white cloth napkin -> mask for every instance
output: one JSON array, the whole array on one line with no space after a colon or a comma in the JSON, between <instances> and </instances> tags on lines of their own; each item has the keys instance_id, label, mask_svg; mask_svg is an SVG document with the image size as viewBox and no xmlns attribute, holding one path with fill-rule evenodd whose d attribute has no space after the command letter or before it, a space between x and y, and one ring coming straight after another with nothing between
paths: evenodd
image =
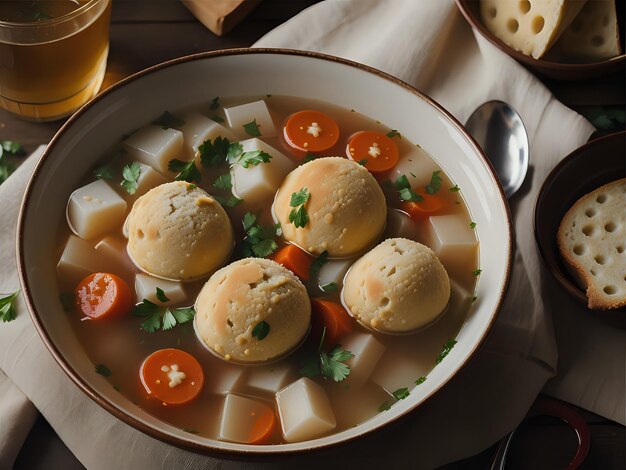
<instances>
[{"instance_id":1,"label":"white cloth napkin","mask_svg":"<svg viewBox=\"0 0 626 470\"><path fill-rule=\"evenodd\" d=\"M512 205L517 235L517 253L509 297L491 333L477 357L437 395L411 417L388 430L327 453L301 457L280 463L247 463L222 461L171 447L128 427L83 395L55 363L40 340L20 298L18 319L0 327L0 369L15 383L5 387L0 374L0 403L9 394L24 402L15 387L19 388L37 407L77 458L89 469L180 468L312 468L356 465L431 468L480 452L518 424L547 380L555 374L557 354L550 310L562 306L539 274L542 270L534 245L531 220L536 194L548 171L565 155L586 141L594 129L588 122L556 101L540 82L518 64L486 42L474 36L451 0L328 0L314 6L267 35L257 45L316 50L360 61L391 73L427 92L463 121L477 105L492 98L510 102L522 115L531 140L531 168L525 186ZM37 156L32 156L0 189L0 263L0 292L14 291L18 285L14 256L15 225L21 197ZM569 392L569 398L613 419L620 411L619 402L611 409L593 406L584 393ZM583 352L571 356L568 375L600 373L576 360ZM6 444L0 433L0 455L15 455L15 445ZM18 422L0 410L0 432L8 428L6 423ZM560 383L568 387L578 385L564 376ZM32 422L32 408L21 423ZM609 368L606 360L592 366ZM607 395L608 385L597 392Z\"/></svg>"}]
</instances>

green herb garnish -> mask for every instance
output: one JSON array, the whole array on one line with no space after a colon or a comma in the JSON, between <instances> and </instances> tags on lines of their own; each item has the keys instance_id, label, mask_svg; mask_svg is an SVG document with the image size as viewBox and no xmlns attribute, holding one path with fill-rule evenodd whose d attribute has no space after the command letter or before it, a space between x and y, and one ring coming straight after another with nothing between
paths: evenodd
<instances>
[{"instance_id":1,"label":"green herb garnish","mask_svg":"<svg viewBox=\"0 0 626 470\"><path fill-rule=\"evenodd\" d=\"M405 201L419 202L423 202L423 197L415 193L411 188L409 181L405 175L402 175L396 179L395 186L399 193L401 199Z\"/></svg>"},{"instance_id":2,"label":"green herb garnish","mask_svg":"<svg viewBox=\"0 0 626 470\"><path fill-rule=\"evenodd\" d=\"M96 373L105 377L110 377L112 374L111 370L105 365L103 364L99 364L95 366L95 371Z\"/></svg>"},{"instance_id":3,"label":"green herb garnish","mask_svg":"<svg viewBox=\"0 0 626 470\"><path fill-rule=\"evenodd\" d=\"M429 184L425 186L426 193L432 195L436 194L439 190L442 182L442 179L440 175L441 171L437 170L438 171L433 171L431 178L431 180Z\"/></svg>"},{"instance_id":4,"label":"green herb garnish","mask_svg":"<svg viewBox=\"0 0 626 470\"><path fill-rule=\"evenodd\" d=\"M471 229L475 229L475 228L477 224L476 223L472 221L469 225Z\"/></svg>"},{"instance_id":5,"label":"green herb garnish","mask_svg":"<svg viewBox=\"0 0 626 470\"><path fill-rule=\"evenodd\" d=\"M402 400L406 398L410 395L408 388L404 387L398 389L393 392L392 393L392 394L396 400Z\"/></svg>"},{"instance_id":6,"label":"green herb garnish","mask_svg":"<svg viewBox=\"0 0 626 470\"><path fill-rule=\"evenodd\" d=\"M290 206L292 209L289 215L289 221L294 224L296 228L302 228L309 222L309 216L304 206L311 196L306 186L297 192L292 193L290 201Z\"/></svg>"},{"instance_id":7,"label":"green herb garnish","mask_svg":"<svg viewBox=\"0 0 626 470\"><path fill-rule=\"evenodd\" d=\"M145 318L141 325L142 330L152 333L160 329L165 330L169 330L178 324L182 324L192 320L195 314L195 310L191 307L185 308L178 308L174 309L166 308L164 309L151 301L144 299L141 303L137 304L133 311L133 315L141 318Z\"/></svg>"},{"instance_id":8,"label":"green herb garnish","mask_svg":"<svg viewBox=\"0 0 626 470\"><path fill-rule=\"evenodd\" d=\"M15 306L15 302L19 294L20 290L17 291L7 296L0 298L0 319L4 322L9 322L14 320L17 316L17 312Z\"/></svg>"},{"instance_id":9,"label":"green herb garnish","mask_svg":"<svg viewBox=\"0 0 626 470\"><path fill-rule=\"evenodd\" d=\"M303 159L302 162L303 164L319 158L322 158L321 155L316 154L309 152L308 151L306 155Z\"/></svg>"},{"instance_id":10,"label":"green herb garnish","mask_svg":"<svg viewBox=\"0 0 626 470\"><path fill-rule=\"evenodd\" d=\"M364 166L367 164L368 160L369 159L362 159L357 162L359 165Z\"/></svg>"},{"instance_id":11,"label":"green herb garnish","mask_svg":"<svg viewBox=\"0 0 626 470\"><path fill-rule=\"evenodd\" d=\"M395 402L388 401L386 401L380 405L378 409L379 413L380 412L388 411L394 403Z\"/></svg>"},{"instance_id":12,"label":"green herb garnish","mask_svg":"<svg viewBox=\"0 0 626 470\"><path fill-rule=\"evenodd\" d=\"M213 186L218 189L227 190L233 189L232 188L232 178L230 173L227 173L220 176L213 182Z\"/></svg>"},{"instance_id":13,"label":"green herb garnish","mask_svg":"<svg viewBox=\"0 0 626 470\"><path fill-rule=\"evenodd\" d=\"M437 364L441 363L444 358L448 355L457 342L456 340L450 339L444 345L442 350L436 359L435 362Z\"/></svg>"},{"instance_id":14,"label":"green herb garnish","mask_svg":"<svg viewBox=\"0 0 626 470\"><path fill-rule=\"evenodd\" d=\"M227 207L234 207L243 202L243 199L240 199L232 195L225 197L218 195L213 195L212 197L219 202L222 206Z\"/></svg>"},{"instance_id":15,"label":"green herb garnish","mask_svg":"<svg viewBox=\"0 0 626 470\"><path fill-rule=\"evenodd\" d=\"M338 290L338 285L336 282L333 282L320 286L321 290L327 293L337 292Z\"/></svg>"},{"instance_id":16,"label":"green herb garnish","mask_svg":"<svg viewBox=\"0 0 626 470\"><path fill-rule=\"evenodd\" d=\"M162 289L158 287L156 287L156 296L160 302L164 303L169 301L170 300Z\"/></svg>"},{"instance_id":17,"label":"green herb garnish","mask_svg":"<svg viewBox=\"0 0 626 470\"><path fill-rule=\"evenodd\" d=\"M482 272L482 270L481 269L477 269L472 272L472 274L475 276L479 276Z\"/></svg>"},{"instance_id":18,"label":"green herb garnish","mask_svg":"<svg viewBox=\"0 0 626 470\"><path fill-rule=\"evenodd\" d=\"M256 166L262 163L268 163L272 157L266 152L258 150L243 152L243 146L237 142L230 144L227 155L228 161L231 165L239 164L246 169L250 166Z\"/></svg>"},{"instance_id":19,"label":"green herb garnish","mask_svg":"<svg viewBox=\"0 0 626 470\"><path fill-rule=\"evenodd\" d=\"M426 381L426 377L424 376L420 376L415 382L416 385L419 385L425 382Z\"/></svg>"},{"instance_id":20,"label":"green herb garnish","mask_svg":"<svg viewBox=\"0 0 626 470\"><path fill-rule=\"evenodd\" d=\"M329 353L320 350L316 355L303 363L299 371L302 376L311 377L315 377L320 375L326 379L336 382L340 382L346 379L350 373L350 367L343 362L355 356L352 352L344 350L338 345Z\"/></svg>"},{"instance_id":21,"label":"green herb garnish","mask_svg":"<svg viewBox=\"0 0 626 470\"><path fill-rule=\"evenodd\" d=\"M21 157L26 155L26 151L24 149L22 145L14 141L5 140L0 142L0 158L4 154L12 155L14 156Z\"/></svg>"},{"instance_id":22,"label":"green herb garnish","mask_svg":"<svg viewBox=\"0 0 626 470\"><path fill-rule=\"evenodd\" d=\"M179 172L175 179L177 181L185 181L190 183L201 180L201 175L198 169L195 164L195 160L192 159L191 161L187 162L175 159L169 161L168 166L168 170L174 172Z\"/></svg>"},{"instance_id":23,"label":"green herb garnish","mask_svg":"<svg viewBox=\"0 0 626 470\"><path fill-rule=\"evenodd\" d=\"M449 188L449 191L454 192L458 192L460 191L460 187L457 185L452 186L454 187Z\"/></svg>"},{"instance_id":24,"label":"green herb garnish","mask_svg":"<svg viewBox=\"0 0 626 470\"><path fill-rule=\"evenodd\" d=\"M152 123L155 125L161 126L164 129L179 127L183 126L185 123L185 121L172 114L168 111L166 111Z\"/></svg>"},{"instance_id":25,"label":"green herb garnish","mask_svg":"<svg viewBox=\"0 0 626 470\"><path fill-rule=\"evenodd\" d=\"M73 293L61 293L59 296L59 300L61 304L64 311L68 313L72 311L73 311L74 306L75 302L75 297Z\"/></svg>"},{"instance_id":26,"label":"green herb garnish","mask_svg":"<svg viewBox=\"0 0 626 470\"><path fill-rule=\"evenodd\" d=\"M398 136L396 137L401 138L401 135L397 130L393 129L386 134L388 136L386 137L392 138Z\"/></svg>"},{"instance_id":27,"label":"green herb garnish","mask_svg":"<svg viewBox=\"0 0 626 470\"><path fill-rule=\"evenodd\" d=\"M260 128L259 130L260 125L258 124L257 123L255 118L253 121L243 125L245 132L249 135L253 137L260 137L261 135Z\"/></svg>"},{"instance_id":28,"label":"green herb garnish","mask_svg":"<svg viewBox=\"0 0 626 470\"><path fill-rule=\"evenodd\" d=\"M324 264L326 264L328 257L328 253L325 249L312 263L309 269L310 278L315 279L318 275L320 270Z\"/></svg>"},{"instance_id":29,"label":"green herb garnish","mask_svg":"<svg viewBox=\"0 0 626 470\"><path fill-rule=\"evenodd\" d=\"M278 246L274 238L281 235L282 231L279 223L268 226L262 226L258 224L256 215L249 212L244 215L243 222L244 230L247 235L244 240L244 244L242 249L244 256L255 256L264 258L270 255L276 251Z\"/></svg>"},{"instance_id":30,"label":"green herb garnish","mask_svg":"<svg viewBox=\"0 0 626 470\"><path fill-rule=\"evenodd\" d=\"M219 108L220 104L219 100L220 100L219 96L217 96L211 100L211 103L209 109L211 110L215 110Z\"/></svg>"},{"instance_id":31,"label":"green herb garnish","mask_svg":"<svg viewBox=\"0 0 626 470\"><path fill-rule=\"evenodd\" d=\"M253 328L252 332L252 336L257 338L260 342L262 340L269 334L270 330L270 325L265 321L261 321Z\"/></svg>"},{"instance_id":32,"label":"green herb garnish","mask_svg":"<svg viewBox=\"0 0 626 470\"><path fill-rule=\"evenodd\" d=\"M197 148L200 153L200 157L201 165L206 168L218 166L226 162L229 150L231 144L228 139L219 136L212 141L211 139L205 141Z\"/></svg>"},{"instance_id":33,"label":"green herb garnish","mask_svg":"<svg viewBox=\"0 0 626 470\"><path fill-rule=\"evenodd\" d=\"M139 162L134 162L129 165L125 165L122 171L123 180L120 184L127 192L128 194L133 195L136 191L138 187L138 180L140 176L141 172L141 168Z\"/></svg>"}]
</instances>

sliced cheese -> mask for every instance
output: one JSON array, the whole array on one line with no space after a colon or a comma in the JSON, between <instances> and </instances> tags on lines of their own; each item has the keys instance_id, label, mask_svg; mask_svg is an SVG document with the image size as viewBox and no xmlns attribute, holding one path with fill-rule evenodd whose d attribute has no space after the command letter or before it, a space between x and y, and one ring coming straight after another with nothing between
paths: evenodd
<instances>
[{"instance_id":1,"label":"sliced cheese","mask_svg":"<svg viewBox=\"0 0 626 470\"><path fill-rule=\"evenodd\" d=\"M558 61L584 63L589 62L596 62L618 56L622 53L619 37L619 31L615 0L590 0L584 7L548 53L546 57Z\"/></svg>"},{"instance_id":2,"label":"sliced cheese","mask_svg":"<svg viewBox=\"0 0 626 470\"><path fill-rule=\"evenodd\" d=\"M539 59L554 43L571 23L587 1L584 0L482 0L480 4L480 10L482 22L492 33L509 46L523 53Z\"/></svg>"}]
</instances>

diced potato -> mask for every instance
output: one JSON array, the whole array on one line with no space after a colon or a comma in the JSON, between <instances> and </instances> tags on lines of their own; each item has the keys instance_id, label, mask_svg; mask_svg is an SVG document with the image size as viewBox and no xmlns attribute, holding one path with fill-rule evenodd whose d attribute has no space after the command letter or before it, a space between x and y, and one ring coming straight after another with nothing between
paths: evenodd
<instances>
[{"instance_id":1,"label":"diced potato","mask_svg":"<svg viewBox=\"0 0 626 470\"><path fill-rule=\"evenodd\" d=\"M372 335L368 333L355 332L341 340L342 349L352 352L355 356L345 362L350 368L350 374L346 380L352 389L360 387L367 381L385 351L385 346Z\"/></svg>"},{"instance_id":2,"label":"diced potato","mask_svg":"<svg viewBox=\"0 0 626 470\"><path fill-rule=\"evenodd\" d=\"M135 283L136 301L141 302L146 299L154 303L165 305L175 305L185 300L186 295L182 282L161 279L145 274L141 273L135 275ZM157 298L156 291L157 287L162 289L169 301L164 303Z\"/></svg>"},{"instance_id":3,"label":"diced potato","mask_svg":"<svg viewBox=\"0 0 626 470\"><path fill-rule=\"evenodd\" d=\"M254 434L254 430L259 418L275 411L265 403L260 401L232 394L228 394L225 399L220 421L219 439L232 442L247 443L251 442L251 438Z\"/></svg>"},{"instance_id":4,"label":"diced potato","mask_svg":"<svg viewBox=\"0 0 626 470\"><path fill-rule=\"evenodd\" d=\"M140 172L139 177L137 180L137 189L133 195L128 194L126 190L122 189L121 192L124 198L131 203L133 203L140 197L155 187L165 183L168 181L163 175L150 166L140 163Z\"/></svg>"},{"instance_id":5,"label":"diced potato","mask_svg":"<svg viewBox=\"0 0 626 470\"><path fill-rule=\"evenodd\" d=\"M414 386L414 382L421 376L426 376L429 371L429 366L432 367L432 358L429 365L421 362L417 359L395 351L387 351L379 361L371 377L371 381L391 393L401 388L406 387L410 389Z\"/></svg>"},{"instance_id":6,"label":"diced potato","mask_svg":"<svg viewBox=\"0 0 626 470\"><path fill-rule=\"evenodd\" d=\"M247 386L252 389L269 393L274 394L289 384L294 375L293 366L288 362L281 362L281 363L255 368L252 372L248 380Z\"/></svg>"},{"instance_id":7,"label":"diced potato","mask_svg":"<svg viewBox=\"0 0 626 470\"><path fill-rule=\"evenodd\" d=\"M241 390L242 387L245 382L244 372L244 368L231 365L215 365L205 383L205 389L210 393L221 395L226 395L230 393L236 393Z\"/></svg>"},{"instance_id":8,"label":"diced potato","mask_svg":"<svg viewBox=\"0 0 626 470\"><path fill-rule=\"evenodd\" d=\"M128 255L126 248L126 243L117 237L108 236L99 241L95 246L96 254L100 260L106 260L106 265L114 268L114 273L117 271L122 272L126 270L131 271L136 270L136 267Z\"/></svg>"},{"instance_id":9,"label":"diced potato","mask_svg":"<svg viewBox=\"0 0 626 470\"><path fill-rule=\"evenodd\" d=\"M235 196L241 199L254 201L258 204L265 202L274 196L278 188L287 174L295 168L295 164L285 155L259 139L253 138L241 142L244 152L248 152L258 150L268 153L272 158L268 163L261 163L255 166L250 166L246 168L238 164L234 165L231 170L233 186L232 191Z\"/></svg>"},{"instance_id":10,"label":"diced potato","mask_svg":"<svg viewBox=\"0 0 626 470\"><path fill-rule=\"evenodd\" d=\"M424 244L426 238L424 234L423 224L419 224L413 219L406 214L395 209L388 210L387 222L384 239L397 237L409 239Z\"/></svg>"},{"instance_id":11,"label":"diced potato","mask_svg":"<svg viewBox=\"0 0 626 470\"><path fill-rule=\"evenodd\" d=\"M343 280L346 273L353 263L354 259L348 260L329 260L320 268L318 278L318 284L322 286L330 283L335 282L340 286L343 284Z\"/></svg>"},{"instance_id":12,"label":"diced potato","mask_svg":"<svg viewBox=\"0 0 626 470\"><path fill-rule=\"evenodd\" d=\"M251 136L245 132L244 125L256 121L260 133L262 137L272 137L278 135L270 113L264 100L258 101L224 109L225 114L229 125L234 132L242 138Z\"/></svg>"},{"instance_id":13,"label":"diced potato","mask_svg":"<svg viewBox=\"0 0 626 470\"><path fill-rule=\"evenodd\" d=\"M471 282L473 270L477 268L477 246L478 242L474 231L465 217L459 214L449 214L451 215L433 216L429 218L429 222L426 226L428 240L426 244L435 252L450 276L458 279L463 285L467 285Z\"/></svg>"},{"instance_id":14,"label":"diced potato","mask_svg":"<svg viewBox=\"0 0 626 470\"><path fill-rule=\"evenodd\" d=\"M61 279L68 282L70 287L74 287L77 283L88 275L101 270L101 263L93 243L79 238L70 234L57 266L57 270Z\"/></svg>"},{"instance_id":15,"label":"diced potato","mask_svg":"<svg viewBox=\"0 0 626 470\"><path fill-rule=\"evenodd\" d=\"M336 426L336 419L325 391L320 385L307 378L302 378L276 393L276 400L284 438L288 442L298 442L319 437L333 430Z\"/></svg>"},{"instance_id":16,"label":"diced potato","mask_svg":"<svg viewBox=\"0 0 626 470\"><path fill-rule=\"evenodd\" d=\"M107 232L112 228L122 223L126 213L127 202L123 199L103 180L98 180L75 190L69 198L67 213L69 225L78 236L84 239L92 239Z\"/></svg>"},{"instance_id":17,"label":"diced potato","mask_svg":"<svg viewBox=\"0 0 626 470\"><path fill-rule=\"evenodd\" d=\"M183 148L183 134L178 130L169 128L165 129L159 126L149 125L142 128L133 134L127 139L123 143L124 148L132 159L149 166L164 174L168 171L168 164L170 160L180 158Z\"/></svg>"},{"instance_id":18,"label":"diced potato","mask_svg":"<svg viewBox=\"0 0 626 470\"><path fill-rule=\"evenodd\" d=\"M394 182L400 176L405 175L407 178L413 190L422 188L430 183L433 171L442 170L435 162L421 147L416 147L413 151L402 157L400 161L394 169L392 179Z\"/></svg>"},{"instance_id":19,"label":"diced potato","mask_svg":"<svg viewBox=\"0 0 626 470\"><path fill-rule=\"evenodd\" d=\"M198 113L190 113L182 117L186 123L179 129L182 131L184 138L183 150L184 156L183 160L191 160L194 156L199 146L207 140L213 140L218 137L227 138L232 142L237 140L235 136L229 129Z\"/></svg>"},{"instance_id":20,"label":"diced potato","mask_svg":"<svg viewBox=\"0 0 626 470\"><path fill-rule=\"evenodd\" d=\"M363 388L359 391L359 398L355 399L354 387L351 384L344 386L343 383L333 387L329 397L333 407L338 426L343 427L350 427L355 424L359 424L377 415L382 404L390 400L389 394L377 385L370 383L365 384Z\"/></svg>"}]
</instances>

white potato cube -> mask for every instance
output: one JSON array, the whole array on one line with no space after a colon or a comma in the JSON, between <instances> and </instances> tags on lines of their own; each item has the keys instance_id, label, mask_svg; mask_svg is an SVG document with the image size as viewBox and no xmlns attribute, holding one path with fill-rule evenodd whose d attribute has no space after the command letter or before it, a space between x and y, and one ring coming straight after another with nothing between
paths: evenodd
<instances>
[{"instance_id":1,"label":"white potato cube","mask_svg":"<svg viewBox=\"0 0 626 470\"><path fill-rule=\"evenodd\" d=\"M386 230L385 229L385 238L399 237L415 241L423 244L425 241L424 231L422 227L424 224L419 224L413 219L406 214L396 209L392 209L388 211Z\"/></svg>"},{"instance_id":2,"label":"white potato cube","mask_svg":"<svg viewBox=\"0 0 626 470\"><path fill-rule=\"evenodd\" d=\"M236 140L235 136L229 129L202 115L197 113L190 113L182 117L186 124L180 127L184 137L183 151L185 156L184 160L191 160L194 156L199 146L207 140L215 140L217 137L228 138L231 142Z\"/></svg>"},{"instance_id":3,"label":"white potato cube","mask_svg":"<svg viewBox=\"0 0 626 470\"><path fill-rule=\"evenodd\" d=\"M426 376L429 371L429 366L432 367L432 362L428 365L417 360L417 359L401 353L387 351L379 361L371 377L371 381L384 389L391 394L395 391L404 387L412 389L416 380L422 376Z\"/></svg>"},{"instance_id":4,"label":"white potato cube","mask_svg":"<svg viewBox=\"0 0 626 470\"><path fill-rule=\"evenodd\" d=\"M67 241L60 259L57 266L57 270L61 279L73 286L88 275L101 270L100 260L94 247L93 243L79 238L71 234Z\"/></svg>"},{"instance_id":5,"label":"white potato cube","mask_svg":"<svg viewBox=\"0 0 626 470\"><path fill-rule=\"evenodd\" d=\"M169 128L164 130L161 126L150 125L140 129L123 142L124 148L132 159L144 164L152 167L159 172L164 173L168 171L168 164L170 160L180 158L183 148L183 134L178 130Z\"/></svg>"},{"instance_id":6,"label":"white potato cube","mask_svg":"<svg viewBox=\"0 0 626 470\"><path fill-rule=\"evenodd\" d=\"M103 180L97 180L74 191L70 197L67 210L68 222L71 229L80 237L84 239L92 239L109 231L122 223L126 214L127 202L121 197Z\"/></svg>"},{"instance_id":7,"label":"white potato cube","mask_svg":"<svg viewBox=\"0 0 626 470\"><path fill-rule=\"evenodd\" d=\"M348 260L329 260L320 268L318 276L318 283L320 287L330 283L334 282L341 286L346 273L355 260L353 258Z\"/></svg>"},{"instance_id":8,"label":"white potato cube","mask_svg":"<svg viewBox=\"0 0 626 470\"><path fill-rule=\"evenodd\" d=\"M430 217L427 226L428 246L434 251L446 269L450 277L455 277L465 284L471 281L473 270L477 268L477 246L478 242L475 234L475 230L471 228L468 220L462 214L449 214L451 215L434 216Z\"/></svg>"},{"instance_id":9,"label":"white potato cube","mask_svg":"<svg viewBox=\"0 0 626 470\"><path fill-rule=\"evenodd\" d=\"M380 413L379 409L381 405L390 400L389 394L377 385L370 383L365 384L363 388L359 391L359 398L355 400L354 386L342 383L333 387L329 397L333 407L338 426L345 428L359 424L375 416Z\"/></svg>"},{"instance_id":10,"label":"white potato cube","mask_svg":"<svg viewBox=\"0 0 626 470\"><path fill-rule=\"evenodd\" d=\"M345 362L350 368L350 374L345 382L352 388L361 387L369 378L386 349L384 345L371 334L357 332L349 335L341 340L342 349L352 352L355 356Z\"/></svg>"},{"instance_id":11,"label":"white potato cube","mask_svg":"<svg viewBox=\"0 0 626 470\"><path fill-rule=\"evenodd\" d=\"M104 261L107 266L112 268L111 272L122 271L132 271L137 269L127 253L125 241L116 237L108 236L99 241L95 246L95 250L99 259Z\"/></svg>"},{"instance_id":12,"label":"white potato cube","mask_svg":"<svg viewBox=\"0 0 626 470\"><path fill-rule=\"evenodd\" d=\"M225 399L220 421L219 438L221 440L243 443L250 443L254 438L254 429L259 419L262 419L269 414L274 415L274 410L264 402L232 394L228 394Z\"/></svg>"},{"instance_id":13,"label":"white potato cube","mask_svg":"<svg viewBox=\"0 0 626 470\"><path fill-rule=\"evenodd\" d=\"M139 162L140 172L137 182L137 189L133 195L128 194L126 190L122 189L122 194L126 200L132 203L149 191L155 187L168 182L168 180L160 173L150 166L140 163Z\"/></svg>"},{"instance_id":14,"label":"white potato cube","mask_svg":"<svg viewBox=\"0 0 626 470\"><path fill-rule=\"evenodd\" d=\"M255 166L250 166L246 168L238 164L234 165L231 170L233 187L232 192L238 198L246 200L263 201L273 197L286 175L295 168L295 164L290 158L259 139L254 138L240 142L243 147L244 152L247 152L259 150L267 153L273 158L267 163L261 163Z\"/></svg>"},{"instance_id":15,"label":"white potato cube","mask_svg":"<svg viewBox=\"0 0 626 470\"><path fill-rule=\"evenodd\" d=\"M270 393L273 395L291 382L294 376L294 371L292 365L286 361L281 363L255 368L251 371L247 386L253 390Z\"/></svg>"},{"instance_id":16,"label":"white potato cube","mask_svg":"<svg viewBox=\"0 0 626 470\"><path fill-rule=\"evenodd\" d=\"M277 135L277 131L270 113L264 99L258 101L224 109L225 114L229 125L238 136L250 136L245 132L244 125L256 121L259 131L262 137L273 137Z\"/></svg>"},{"instance_id":17,"label":"white potato cube","mask_svg":"<svg viewBox=\"0 0 626 470\"><path fill-rule=\"evenodd\" d=\"M276 393L276 400L284 438L288 442L298 442L319 437L333 430L336 426L336 420L328 398L323 388L309 378L302 378Z\"/></svg>"},{"instance_id":18,"label":"white potato cube","mask_svg":"<svg viewBox=\"0 0 626 470\"><path fill-rule=\"evenodd\" d=\"M186 295L182 282L161 279L145 274L141 273L135 275L135 285L136 301L141 302L146 299L154 303L165 305L173 305L178 304L186 299ZM169 301L164 303L157 298L156 291L157 287L162 289Z\"/></svg>"},{"instance_id":19,"label":"white potato cube","mask_svg":"<svg viewBox=\"0 0 626 470\"><path fill-rule=\"evenodd\" d=\"M393 182L398 177L404 175L406 176L413 190L422 188L430 183L433 172L441 169L433 159L420 147L416 147L413 151L402 157L396 166L393 171Z\"/></svg>"},{"instance_id":20,"label":"white potato cube","mask_svg":"<svg viewBox=\"0 0 626 470\"><path fill-rule=\"evenodd\" d=\"M244 368L228 364L214 366L212 372L205 383L205 389L210 393L221 395L226 395L230 393L235 393L241 390L242 387L245 382L244 372Z\"/></svg>"}]
</instances>

